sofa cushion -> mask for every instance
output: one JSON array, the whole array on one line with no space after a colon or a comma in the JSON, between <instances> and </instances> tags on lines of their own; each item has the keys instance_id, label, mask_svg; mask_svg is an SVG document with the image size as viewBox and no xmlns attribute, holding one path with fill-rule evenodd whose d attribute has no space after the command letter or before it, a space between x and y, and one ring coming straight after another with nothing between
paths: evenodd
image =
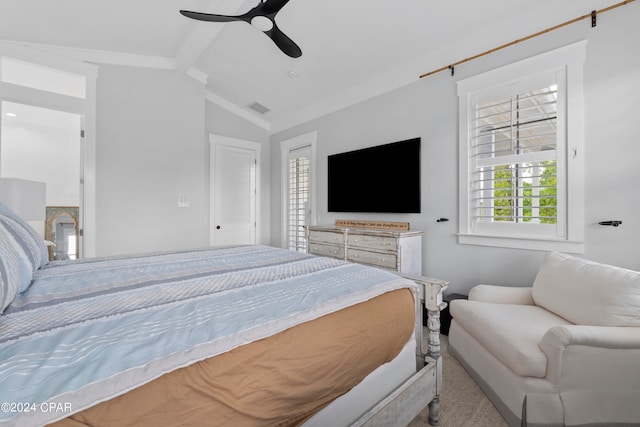
<instances>
[{"instance_id":1,"label":"sofa cushion","mask_svg":"<svg viewBox=\"0 0 640 427\"><path fill-rule=\"evenodd\" d=\"M470 334L488 351L518 375L543 378L546 374L547 358L538 346L547 330L554 326L571 324L569 322L540 307L528 305L500 304L462 300L456 300L451 303L450 311L455 321Z\"/></svg>"},{"instance_id":2,"label":"sofa cushion","mask_svg":"<svg viewBox=\"0 0 640 427\"><path fill-rule=\"evenodd\" d=\"M548 253L544 259L533 285L532 296L536 304L576 324L598 326L640 326L640 272L638 272L558 253Z\"/></svg>"}]
</instances>

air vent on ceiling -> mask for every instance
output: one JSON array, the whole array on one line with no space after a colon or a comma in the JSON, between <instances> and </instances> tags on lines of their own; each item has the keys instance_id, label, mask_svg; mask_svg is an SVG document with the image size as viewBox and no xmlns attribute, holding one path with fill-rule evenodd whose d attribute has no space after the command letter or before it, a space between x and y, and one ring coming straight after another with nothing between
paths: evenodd
<instances>
[{"instance_id":1,"label":"air vent on ceiling","mask_svg":"<svg viewBox=\"0 0 640 427\"><path fill-rule=\"evenodd\" d=\"M270 109L257 102L251 103L253 104L248 105L248 107L261 114L264 114L271 110Z\"/></svg>"}]
</instances>

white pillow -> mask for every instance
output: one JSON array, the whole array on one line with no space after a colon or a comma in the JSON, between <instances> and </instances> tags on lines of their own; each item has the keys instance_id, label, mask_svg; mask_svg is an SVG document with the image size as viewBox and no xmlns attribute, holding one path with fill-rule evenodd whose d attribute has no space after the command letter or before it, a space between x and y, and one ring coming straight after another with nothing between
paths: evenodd
<instances>
[{"instance_id":1,"label":"white pillow","mask_svg":"<svg viewBox=\"0 0 640 427\"><path fill-rule=\"evenodd\" d=\"M0 225L0 314L13 302L19 290L20 286L23 281L22 276L28 273L28 280L31 281L31 271L25 272L20 263L17 255L13 247L5 230Z\"/></svg>"},{"instance_id":2,"label":"white pillow","mask_svg":"<svg viewBox=\"0 0 640 427\"><path fill-rule=\"evenodd\" d=\"M32 274L40 268L48 263L48 251L42 238L30 225L9 208L0 203L0 228L3 228L6 233L7 243L11 245L18 256L18 261L23 272L19 286L18 292L23 292L30 286L32 279Z\"/></svg>"},{"instance_id":3,"label":"white pillow","mask_svg":"<svg viewBox=\"0 0 640 427\"><path fill-rule=\"evenodd\" d=\"M560 253L548 253L544 259L533 285L532 294L535 303L575 324L599 326L640 326L640 272L630 270L586 260Z\"/></svg>"}]
</instances>

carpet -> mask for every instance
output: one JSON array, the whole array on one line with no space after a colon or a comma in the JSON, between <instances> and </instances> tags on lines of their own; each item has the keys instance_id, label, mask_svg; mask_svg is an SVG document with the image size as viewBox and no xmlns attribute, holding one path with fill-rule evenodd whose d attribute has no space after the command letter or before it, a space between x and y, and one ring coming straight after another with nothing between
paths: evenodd
<instances>
[{"instance_id":1,"label":"carpet","mask_svg":"<svg viewBox=\"0 0 640 427\"><path fill-rule=\"evenodd\" d=\"M507 424L477 384L454 357L447 352L447 336L442 336L441 350L443 357L443 383L441 396L440 427L506 427ZM421 427L428 426L428 408L425 408L409 425L409 427ZM425 335L423 342L427 343Z\"/></svg>"}]
</instances>

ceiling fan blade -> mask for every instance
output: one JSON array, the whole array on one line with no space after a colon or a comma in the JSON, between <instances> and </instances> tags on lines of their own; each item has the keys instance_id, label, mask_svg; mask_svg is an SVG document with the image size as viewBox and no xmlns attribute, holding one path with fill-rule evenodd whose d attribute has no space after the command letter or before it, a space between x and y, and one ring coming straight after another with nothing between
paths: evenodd
<instances>
[{"instance_id":1,"label":"ceiling fan blade","mask_svg":"<svg viewBox=\"0 0 640 427\"><path fill-rule=\"evenodd\" d=\"M244 21L243 16L233 16L212 14L197 12L183 10L179 10L181 14L186 17L197 20L211 22L223 22Z\"/></svg>"},{"instance_id":2,"label":"ceiling fan blade","mask_svg":"<svg viewBox=\"0 0 640 427\"><path fill-rule=\"evenodd\" d=\"M263 32L268 36L269 36L280 49L284 53L289 56L293 58L297 58L301 56L302 52L298 45L285 34L280 30L274 22L273 26L270 30Z\"/></svg>"},{"instance_id":3,"label":"ceiling fan blade","mask_svg":"<svg viewBox=\"0 0 640 427\"><path fill-rule=\"evenodd\" d=\"M258 5L260 7L260 11L265 14L273 15L280 11L290 0L267 0L266 2Z\"/></svg>"}]
</instances>

